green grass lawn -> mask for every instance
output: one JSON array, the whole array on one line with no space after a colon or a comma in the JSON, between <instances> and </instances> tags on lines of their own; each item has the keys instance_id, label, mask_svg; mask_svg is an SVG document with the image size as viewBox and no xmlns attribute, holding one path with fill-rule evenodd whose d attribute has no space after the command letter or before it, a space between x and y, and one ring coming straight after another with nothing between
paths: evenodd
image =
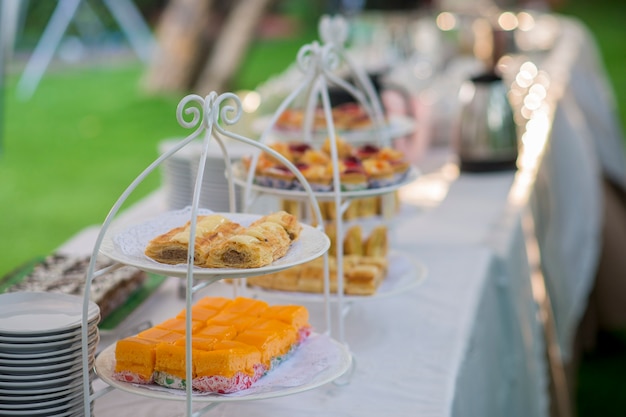
<instances>
[{"instance_id":1,"label":"green grass lawn","mask_svg":"<svg viewBox=\"0 0 626 417\"><path fill-rule=\"evenodd\" d=\"M18 101L15 93L16 73L9 77L5 94L4 132L0 154L0 238L0 277L33 258L48 254L81 229L89 225L102 223L113 204L132 180L158 156L157 146L162 139L189 134L176 121L176 106L184 94L173 96L149 96L141 91L140 82L144 69L136 62L119 63L98 68L82 66L47 71L32 100ZM315 39L310 27L291 39L267 40L253 44L245 63L236 75L233 89L251 89L272 75L280 72L293 62L300 46ZM161 175L157 170L130 197L129 204L158 187Z\"/></svg>"},{"instance_id":2,"label":"green grass lawn","mask_svg":"<svg viewBox=\"0 0 626 417\"><path fill-rule=\"evenodd\" d=\"M171 136L184 134L175 117L175 107L179 98L147 97L138 88L140 67L134 65L97 69L72 69L49 73L43 80L33 98L25 103L15 99L14 78L10 79L6 94L6 111L2 154L0 158L0 208L1 212L0 233L5 238L0 240L0 276L33 257L47 254L85 226L102 222L112 205L126 187L157 155L157 145L160 140ZM133 202L159 185L158 175L152 175L132 197Z\"/></svg>"},{"instance_id":3,"label":"green grass lawn","mask_svg":"<svg viewBox=\"0 0 626 417\"><path fill-rule=\"evenodd\" d=\"M596 38L601 56L606 70L617 97L619 112L622 123L626 127L626 49L624 43L626 36L626 27L623 21L623 17L626 13L626 2L622 0L596 0L592 2L581 0L566 0L565 5L559 12L568 15L573 16L584 22Z\"/></svg>"}]
</instances>

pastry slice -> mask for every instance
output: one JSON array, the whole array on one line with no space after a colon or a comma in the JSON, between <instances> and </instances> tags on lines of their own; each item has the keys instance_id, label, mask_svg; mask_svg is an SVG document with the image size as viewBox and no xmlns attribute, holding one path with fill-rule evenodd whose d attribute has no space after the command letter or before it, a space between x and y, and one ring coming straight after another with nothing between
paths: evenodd
<instances>
[{"instance_id":1,"label":"pastry slice","mask_svg":"<svg viewBox=\"0 0 626 417\"><path fill-rule=\"evenodd\" d=\"M276 272L278 273L267 274L259 276L249 277L246 282L247 286L252 287L256 287L268 289L276 289L275 279L280 272Z\"/></svg>"},{"instance_id":2,"label":"pastry slice","mask_svg":"<svg viewBox=\"0 0 626 417\"><path fill-rule=\"evenodd\" d=\"M345 255L363 255L363 251L362 230L359 225L354 225L348 229L345 235L344 240L343 249Z\"/></svg>"},{"instance_id":3,"label":"pastry slice","mask_svg":"<svg viewBox=\"0 0 626 417\"><path fill-rule=\"evenodd\" d=\"M275 223L280 225L287 233L291 241L293 241L297 239L301 233L302 227L295 216L288 213L284 211L278 211L262 217L257 220L251 224L251 227L258 225L262 223Z\"/></svg>"},{"instance_id":4,"label":"pastry slice","mask_svg":"<svg viewBox=\"0 0 626 417\"><path fill-rule=\"evenodd\" d=\"M205 262L207 255L213 246L238 233L243 230L242 226L218 214L198 216L196 223L196 234L194 252L194 264L201 265ZM171 229L170 231L156 237L149 242L145 250L145 255L158 262L168 264L177 264L186 263L191 229L191 223L189 220L185 225Z\"/></svg>"},{"instance_id":5,"label":"pastry slice","mask_svg":"<svg viewBox=\"0 0 626 417\"><path fill-rule=\"evenodd\" d=\"M300 273L300 267L296 266L273 274L273 280L271 284L271 288L275 290L284 291L297 291L297 287Z\"/></svg>"},{"instance_id":6,"label":"pastry slice","mask_svg":"<svg viewBox=\"0 0 626 417\"><path fill-rule=\"evenodd\" d=\"M325 227L325 232L328 237L330 241L330 245L329 250L328 252L330 256L336 256L337 252L336 231L336 226L334 222L332 223L327 223Z\"/></svg>"},{"instance_id":7,"label":"pastry slice","mask_svg":"<svg viewBox=\"0 0 626 417\"><path fill-rule=\"evenodd\" d=\"M247 235L237 235L230 238L216 247L208 256L206 262L203 266L211 268L258 268L270 264L273 260L273 249L263 241L253 236Z\"/></svg>"},{"instance_id":8,"label":"pastry slice","mask_svg":"<svg viewBox=\"0 0 626 417\"><path fill-rule=\"evenodd\" d=\"M356 265L345 272L345 285L346 283L345 293L353 295L371 295L375 293L382 280L382 275L380 269L373 265Z\"/></svg>"},{"instance_id":9,"label":"pastry slice","mask_svg":"<svg viewBox=\"0 0 626 417\"><path fill-rule=\"evenodd\" d=\"M388 252L388 246L387 229L385 225L379 225L374 228L365 241L364 246L364 255L371 257L385 257Z\"/></svg>"},{"instance_id":10,"label":"pastry slice","mask_svg":"<svg viewBox=\"0 0 626 417\"><path fill-rule=\"evenodd\" d=\"M212 248L203 266L211 268L259 268L269 264L285 255L290 246L291 241L285 229L280 224L269 222L262 223L254 223L240 234L231 237Z\"/></svg>"},{"instance_id":11,"label":"pastry slice","mask_svg":"<svg viewBox=\"0 0 626 417\"><path fill-rule=\"evenodd\" d=\"M383 277L387 276L389 261L386 256L364 256L360 258L360 264L365 265L371 265L375 266L380 269Z\"/></svg>"},{"instance_id":12,"label":"pastry slice","mask_svg":"<svg viewBox=\"0 0 626 417\"><path fill-rule=\"evenodd\" d=\"M366 198L355 200L358 204L358 217L372 217L377 215L379 211L379 197L369 197Z\"/></svg>"}]
</instances>

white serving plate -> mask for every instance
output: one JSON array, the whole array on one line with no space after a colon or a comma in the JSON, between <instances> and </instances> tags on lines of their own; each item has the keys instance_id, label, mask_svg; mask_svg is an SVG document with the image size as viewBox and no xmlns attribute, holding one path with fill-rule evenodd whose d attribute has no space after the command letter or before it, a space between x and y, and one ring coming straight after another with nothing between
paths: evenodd
<instances>
[{"instance_id":1,"label":"white serving plate","mask_svg":"<svg viewBox=\"0 0 626 417\"><path fill-rule=\"evenodd\" d=\"M30 380L18 380L4 381L0 380L0 392L8 393L12 390L20 390L28 388L39 389L58 387L62 387L75 379L82 379L82 370L78 369L76 372L54 379L46 379L34 381Z\"/></svg>"},{"instance_id":2,"label":"white serving plate","mask_svg":"<svg viewBox=\"0 0 626 417\"><path fill-rule=\"evenodd\" d=\"M11 293L0 294L0 335L4 337L14 337L23 336L27 337L40 336L69 332L81 326L83 317L83 301L82 297L58 293L40 292L15 292ZM88 311L88 322L92 322L99 314L99 307L94 302L89 302Z\"/></svg>"},{"instance_id":3,"label":"white serving plate","mask_svg":"<svg viewBox=\"0 0 626 417\"><path fill-rule=\"evenodd\" d=\"M66 362L60 362L52 364L36 366L25 364L24 365L10 366L0 365L0 380L3 375L11 376L14 375L41 375L72 368L75 364L73 360Z\"/></svg>"},{"instance_id":4,"label":"white serving plate","mask_svg":"<svg viewBox=\"0 0 626 417\"><path fill-rule=\"evenodd\" d=\"M16 374L0 373L0 387L11 385L15 382L42 382L44 381L53 382L60 378L64 378L71 375L82 375L82 362L64 369L58 370L48 370L47 372L43 372L32 374Z\"/></svg>"},{"instance_id":5,"label":"white serving plate","mask_svg":"<svg viewBox=\"0 0 626 417\"><path fill-rule=\"evenodd\" d=\"M78 334L67 339L48 342L18 343L0 343L0 352L5 353L19 354L20 353L37 354L41 353L45 355L50 352L54 353L75 346L81 346L82 338L82 334ZM88 344L90 345L95 342L98 337L98 333L97 328L93 328L88 335Z\"/></svg>"},{"instance_id":6,"label":"white serving plate","mask_svg":"<svg viewBox=\"0 0 626 417\"><path fill-rule=\"evenodd\" d=\"M232 402L264 399L300 393L318 387L334 380L341 376L349 369L352 362L351 355L345 346L326 335L313 333L294 353L292 357L282 363L275 369L264 376L251 387L245 390L230 394L212 394L196 392L193 395L193 402ZM145 385L122 382L112 378L115 364L115 345L110 345L96 359L96 372L101 379L116 388L127 392L152 398L186 401L186 391L166 388L153 384Z\"/></svg>"},{"instance_id":7,"label":"white serving plate","mask_svg":"<svg viewBox=\"0 0 626 417\"><path fill-rule=\"evenodd\" d=\"M147 222L119 231L112 230L103 240L100 250L104 255L118 262L157 274L183 278L187 276L188 264L170 265L158 263L144 254L145 249L149 241L155 237L183 224L191 219L191 207L180 210L167 212ZM324 254L330 248L330 241L327 235L316 228L303 224L301 235L291 246L286 255L269 265L259 268L246 269L234 268L209 268L193 267L193 278L204 279L239 278L264 274L281 270L312 260ZM243 226L248 225L262 216L253 214L241 213L219 213ZM201 210L198 214L211 214L209 210Z\"/></svg>"},{"instance_id":8,"label":"white serving plate","mask_svg":"<svg viewBox=\"0 0 626 417\"><path fill-rule=\"evenodd\" d=\"M8 410L37 410L43 408L48 409L63 405L67 405L68 402L82 395L83 393L82 389L74 389L76 390L60 395L55 393L55 397L47 399L36 399L32 397L25 397L21 400L13 399L11 397L10 401L3 401L0 407L0 412Z\"/></svg>"},{"instance_id":9,"label":"white serving plate","mask_svg":"<svg viewBox=\"0 0 626 417\"><path fill-rule=\"evenodd\" d=\"M71 354L80 356L82 347L81 343L75 343L70 346L62 349L53 349L42 351L26 351L20 350L8 352L4 352L0 350L0 359L6 360L27 361L39 359L40 360L44 360L48 359L53 360L62 355Z\"/></svg>"},{"instance_id":10,"label":"white serving plate","mask_svg":"<svg viewBox=\"0 0 626 417\"><path fill-rule=\"evenodd\" d=\"M82 390L83 379L81 374L81 377L75 378L64 383L47 386L39 386L27 385L15 387L12 385L7 388L0 387L0 395L10 396L12 398L15 396L30 396L51 395L55 395L59 393L65 393L77 389Z\"/></svg>"},{"instance_id":11,"label":"white serving plate","mask_svg":"<svg viewBox=\"0 0 626 417\"><path fill-rule=\"evenodd\" d=\"M75 361L80 361L82 356L82 346L78 346L70 349L71 351L57 356L53 356L38 358L28 358L30 357L22 358L20 354L18 358L8 358L0 357L0 366L11 367L21 366L30 367L35 367L47 365L52 365L60 363L72 363ZM89 347L88 353L92 353L95 352L97 346L93 345Z\"/></svg>"},{"instance_id":12,"label":"white serving plate","mask_svg":"<svg viewBox=\"0 0 626 417\"><path fill-rule=\"evenodd\" d=\"M78 412L83 409L83 404L84 402L82 398L76 398L64 404L52 406L47 408L16 410L12 410L0 408L0 415L5 416L27 416L31 417L38 416L48 416L52 415L56 417L67 417L75 415Z\"/></svg>"},{"instance_id":13,"label":"white serving plate","mask_svg":"<svg viewBox=\"0 0 626 417\"><path fill-rule=\"evenodd\" d=\"M55 391L50 391L38 393L29 392L9 395L0 394L0 402L19 402L52 400L58 398L63 398L71 395L75 392L83 393L82 386L82 377L76 382L63 387L62 389Z\"/></svg>"},{"instance_id":14,"label":"white serving plate","mask_svg":"<svg viewBox=\"0 0 626 417\"><path fill-rule=\"evenodd\" d=\"M0 335L0 343L10 343L19 344L38 343L55 342L74 337L80 335L82 332L81 326L66 332L49 334L37 336L28 336L24 335L16 336L6 336ZM96 326L99 321L99 314L95 320L88 322L88 327L90 332Z\"/></svg>"}]
</instances>

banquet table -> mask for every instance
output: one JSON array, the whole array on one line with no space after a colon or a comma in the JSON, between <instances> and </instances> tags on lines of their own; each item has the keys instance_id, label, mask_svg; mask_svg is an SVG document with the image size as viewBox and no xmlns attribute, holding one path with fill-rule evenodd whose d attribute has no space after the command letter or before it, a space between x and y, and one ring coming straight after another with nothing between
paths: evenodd
<instances>
[{"instance_id":1,"label":"banquet table","mask_svg":"<svg viewBox=\"0 0 626 417\"><path fill-rule=\"evenodd\" d=\"M345 317L345 341L353 356L355 367L344 383L331 383L299 394L262 400L221 403L206 414L216 416L403 416L547 416L550 412L549 367L546 344L555 343L564 362L571 356L572 338L582 316L593 281L599 253L602 216L601 181L606 175L620 185L626 185L626 168L610 92L591 36L578 21L554 16L559 33L552 48L533 57L535 66L551 79L544 98L548 110L529 122L522 136L526 145L517 171L473 174L456 171L452 161L421 177L400 190L401 211L390 222L391 249L408 253L428 271L420 285L392 297L350 302ZM126 415L172 416L184 414L184 402L146 398L114 389L95 400L95 414L99 417ZM101 346L113 343L120 334L147 320L157 323L185 308L184 300L178 296L179 278L168 278L159 290L127 317L116 332L102 334ZM166 196L161 188L120 215L119 223L133 224L167 209ZM86 254L99 229L93 225L65 243L58 251L75 254ZM543 288L550 301L554 332L546 331L539 289ZM314 327L324 329L323 304L306 301ZM232 287L218 283L200 291L202 295L233 295ZM95 389L103 389L106 384L95 380ZM284 301L267 295L269 302ZM506 75L514 81L517 72Z\"/></svg>"}]
</instances>

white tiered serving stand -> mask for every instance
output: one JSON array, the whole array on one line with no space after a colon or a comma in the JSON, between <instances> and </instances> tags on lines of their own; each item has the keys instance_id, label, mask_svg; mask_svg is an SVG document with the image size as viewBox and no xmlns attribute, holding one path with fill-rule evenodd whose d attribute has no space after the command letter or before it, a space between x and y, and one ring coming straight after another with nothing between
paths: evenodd
<instances>
[{"instance_id":1,"label":"white tiered serving stand","mask_svg":"<svg viewBox=\"0 0 626 417\"><path fill-rule=\"evenodd\" d=\"M349 32L348 22L341 16L322 16L319 25L319 32L322 43L314 42L300 48L297 57L297 64L303 75L302 80L282 102L261 131L260 142L264 144L275 135L278 118L299 99L305 103L302 130L298 132L291 132L290 137L297 137L303 142L319 146L321 136L330 140L331 159L333 166L332 191L314 192L317 201L333 201L336 208L336 239L337 243L336 264L336 277L343 277L343 253L344 227L343 216L352 200L369 197L393 197L392 193L418 177L418 172L413 166L402 180L387 186L350 191L341 190L337 142L338 136L334 124L328 86L335 86L348 92L365 110L373 123L372 131L358 136L381 147L392 146L393 131L385 119L380 99L366 71L351 59L345 48ZM244 207L250 207L259 194L269 194L286 199L306 202L308 192L289 189L281 189L255 184L255 172L259 157L259 152L252 159L248 171L244 170L240 165L235 167L233 181L247 190L243 196ZM328 299L336 301L337 317L336 339L345 344L344 317L350 302L369 298L344 295L344 281L338 278L336 294L329 294L329 285L325 279L323 296L307 294L283 293L282 297L308 301L326 301L326 315L330 316ZM390 295L394 295L419 283L427 275L424 266L400 254L400 261L408 270L397 288L386 291ZM313 124L314 114L321 101L326 126L325 137L315 130ZM354 81L354 85L336 74L343 69ZM301 211L306 213L306 204Z\"/></svg>"},{"instance_id":2,"label":"white tiered serving stand","mask_svg":"<svg viewBox=\"0 0 626 417\"><path fill-rule=\"evenodd\" d=\"M185 128L196 130L158 158L135 179L117 200L104 221L96 240L87 273L84 297L82 332L84 407L84 416L91 417L91 404L96 399L115 388L147 397L186 401L186 416L200 416L222 402L255 400L293 394L317 387L338 378L350 368L351 356L345 345L335 341L327 334L317 338L315 355L335 358L329 366L293 387L270 387L251 395L230 396L210 395L199 395L192 390L192 383L187 383L184 397L175 390L150 390L128 383L117 383L110 375L113 346L106 349L96 358L94 371L89 366L90 359L87 347L87 309L92 281L108 271L123 265L131 265L147 271L186 279L186 311L191 311L194 293L224 278L243 278L281 270L324 256L326 268L325 281L328 286L328 251L330 241L320 226L314 227L304 224L301 235L284 257L266 267L251 269L209 269L194 266L193 258L197 215L206 212L199 207L200 195L206 157L211 143L217 143L224 155L228 177L230 213L225 214L244 225L261 216L235 212L235 199L230 160L225 139L238 141L270 154L289 168L300 181L306 192L318 225L322 224L320 211L314 194L309 185L297 168L281 155L260 142L227 131L222 125L234 125L239 119L242 112L241 102L237 96L231 93L219 95L212 93L206 97L190 95L181 100L177 108L177 120ZM202 136L202 149L191 207L180 211L166 213L143 224L121 230L116 226L115 217L126 200L142 181L168 158ZM143 253L146 244L152 238L186 222L191 222L187 264L180 266L162 265L147 258ZM95 271L95 260L100 252L119 263L105 270ZM186 337L186 381L192 381L192 354L191 337ZM91 393L91 380L94 376L94 372L110 385L97 393ZM190 336L191 314L186 315L186 335ZM198 410L193 410L193 402L208 403ZM326 324L330 329L330 317Z\"/></svg>"}]
</instances>

